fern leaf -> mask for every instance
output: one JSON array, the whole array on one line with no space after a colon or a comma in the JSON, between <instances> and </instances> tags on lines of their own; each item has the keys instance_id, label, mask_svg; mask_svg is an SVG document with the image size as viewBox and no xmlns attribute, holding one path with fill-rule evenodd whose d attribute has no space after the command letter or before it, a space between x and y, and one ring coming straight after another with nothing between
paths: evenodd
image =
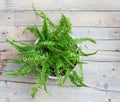
<instances>
[{"instance_id":1,"label":"fern leaf","mask_svg":"<svg viewBox=\"0 0 120 102\"><path fill-rule=\"evenodd\" d=\"M77 38L73 40L77 43L76 44L80 43L79 44L84 42L87 41L91 42L95 44L96 44L96 40L95 40L91 38L85 37L87 38L81 38L79 39Z\"/></svg>"},{"instance_id":2,"label":"fern leaf","mask_svg":"<svg viewBox=\"0 0 120 102\"><path fill-rule=\"evenodd\" d=\"M9 76L13 76L17 77L18 76L30 74L32 72L32 68L29 67L31 66L25 65L21 66L17 71L13 72L8 72L5 74Z\"/></svg>"}]
</instances>

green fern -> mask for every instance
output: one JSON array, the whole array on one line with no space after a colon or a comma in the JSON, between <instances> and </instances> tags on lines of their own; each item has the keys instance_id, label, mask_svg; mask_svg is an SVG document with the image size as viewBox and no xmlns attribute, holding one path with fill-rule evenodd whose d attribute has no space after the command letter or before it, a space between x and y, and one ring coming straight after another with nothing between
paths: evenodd
<instances>
[{"instance_id":1,"label":"green fern","mask_svg":"<svg viewBox=\"0 0 120 102\"><path fill-rule=\"evenodd\" d=\"M34 97L39 89L43 87L46 92L48 92L46 87L48 80L49 76L56 76L58 80L59 85L62 86L64 85L65 81L69 78L73 84L77 86L78 87L86 86L83 79L83 74L82 69L83 71L82 65L85 63L80 60L80 56L88 56L93 55L97 53L97 51L92 53L88 53L88 54L82 51L82 48L81 43L85 42L86 41L90 41L90 42L95 44L96 42L94 39L90 38L85 38L75 39L71 37L71 33L72 25L69 18L62 14L61 17L59 24L57 25L52 22L42 10L40 13L37 12L35 8L34 7L35 12L43 19L43 24L41 29L38 28L36 24L32 26L26 28L26 30L28 30L37 38L35 39L39 39L37 43L32 45L21 42L16 41L12 39L7 39L8 42L14 47L18 50L18 56L22 56L22 58L13 60L12 63L18 64L22 64L22 65L17 71L13 72L8 72L7 75L12 76L17 76L31 74L31 73L35 75L36 79L36 84L32 89L31 96ZM79 74L74 70L72 69L78 64L80 68L80 72ZM78 45L79 43L79 47Z\"/></svg>"}]
</instances>

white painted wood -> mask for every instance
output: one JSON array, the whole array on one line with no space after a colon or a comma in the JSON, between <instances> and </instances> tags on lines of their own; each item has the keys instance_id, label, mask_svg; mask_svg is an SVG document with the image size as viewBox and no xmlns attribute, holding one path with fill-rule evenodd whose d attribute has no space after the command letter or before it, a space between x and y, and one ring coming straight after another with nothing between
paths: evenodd
<instances>
[{"instance_id":1,"label":"white painted wood","mask_svg":"<svg viewBox=\"0 0 120 102\"><path fill-rule=\"evenodd\" d=\"M97 50L97 49L101 50L105 50L112 51L110 50L115 51L119 51L120 49L120 45L119 47L120 43L120 40L97 40L97 43L95 44L89 42L85 42L81 45L84 47L85 45L89 48L87 49L93 50ZM0 43L0 51L2 52L3 50L4 54L6 51L7 53L11 52L16 51L15 48L14 48L7 42L3 42L5 43ZM35 42L33 41L29 42L25 42L28 43L32 44Z\"/></svg>"},{"instance_id":2,"label":"white painted wood","mask_svg":"<svg viewBox=\"0 0 120 102\"><path fill-rule=\"evenodd\" d=\"M0 11L0 26L13 26L14 24L14 16L13 11Z\"/></svg>"},{"instance_id":3,"label":"white painted wood","mask_svg":"<svg viewBox=\"0 0 120 102\"><path fill-rule=\"evenodd\" d=\"M87 57L83 57L80 59L87 61L106 61L104 62L114 61L119 62L120 60L120 52L116 52L106 51L100 51L95 55ZM91 53L93 51L92 49ZM88 51L89 51L89 50L88 49ZM87 51L86 50L86 52L87 52Z\"/></svg>"},{"instance_id":4,"label":"white painted wood","mask_svg":"<svg viewBox=\"0 0 120 102\"><path fill-rule=\"evenodd\" d=\"M97 40L97 43L95 44L88 42L86 42L82 43L83 48L85 49L84 45L85 46L89 47L88 48L88 49L93 50L97 50L98 49L102 51L104 50L109 51L118 51L119 53L120 48L119 44L120 46L120 40ZM13 54L13 50L15 53L16 49L11 46L8 42L3 42L5 43L0 43L0 51L4 53L8 52L6 53L8 53L12 52ZM28 43L32 44L35 42L33 41L31 42L25 42Z\"/></svg>"},{"instance_id":5,"label":"white painted wood","mask_svg":"<svg viewBox=\"0 0 120 102\"><path fill-rule=\"evenodd\" d=\"M100 51L95 55L87 57L82 57L82 60L89 61L115 61L120 62L120 52L108 51ZM1 60L5 60L12 59L21 58L15 55L18 53L16 52L13 50L12 49L9 53L9 50L8 50L4 52L0 52L1 54ZM96 50L85 50L86 52L90 51L88 52L93 52Z\"/></svg>"},{"instance_id":6,"label":"white painted wood","mask_svg":"<svg viewBox=\"0 0 120 102\"><path fill-rule=\"evenodd\" d=\"M120 12L88 12L72 11L63 11L61 12L65 14L64 15L70 18L73 25L74 26L95 26L100 27L98 26L107 27L120 27L120 22L119 24L120 18ZM41 25L41 19L35 15L34 11L16 11L15 14L15 25L32 25L36 23L36 24ZM55 22L58 23L59 19L60 19L61 15L60 11L46 11L46 14L48 14L49 18ZM51 14L52 12L52 16Z\"/></svg>"},{"instance_id":7,"label":"white painted wood","mask_svg":"<svg viewBox=\"0 0 120 102\"><path fill-rule=\"evenodd\" d=\"M18 0L20 1L16 0L0 0L0 10L32 10L32 3L35 3L33 4L37 7L35 8L42 10L40 9L49 10L119 10L120 8L119 3L120 5L120 1L118 0L89 0L91 1L87 0L82 1L84 0L51 0L47 1L41 0Z\"/></svg>"},{"instance_id":8,"label":"white painted wood","mask_svg":"<svg viewBox=\"0 0 120 102\"><path fill-rule=\"evenodd\" d=\"M73 27L72 32L72 36L73 36L77 38L84 37L90 37L94 39L98 39L111 40L119 40L120 38L120 29L118 28L97 28L81 27ZM0 27L0 42L5 42L7 38L11 37L17 40L22 41L31 41L35 40L35 39L32 34L31 35L29 31L26 31L24 35L22 34L24 33L22 33L26 27L21 26L17 27L11 26L12 27L8 27L4 26L6 27Z\"/></svg>"},{"instance_id":9,"label":"white painted wood","mask_svg":"<svg viewBox=\"0 0 120 102\"><path fill-rule=\"evenodd\" d=\"M91 52L93 52L97 50L98 49L100 50L96 55L88 57L82 57L83 60L87 60L100 61L120 61L120 54L119 50L120 52L120 48L119 44L120 46L120 41L118 40L109 40L111 41L105 40L99 40L98 39L97 44L92 44L88 42L84 43L83 44L83 48L85 45L89 45L88 48L89 49L91 50L87 50L85 47L84 49L86 49L85 51L86 53ZM8 59L12 59L19 58L15 55L17 54L17 50L10 45L11 44L4 42L6 43L2 43L0 44L1 58L3 60Z\"/></svg>"},{"instance_id":10,"label":"white painted wood","mask_svg":"<svg viewBox=\"0 0 120 102\"><path fill-rule=\"evenodd\" d=\"M47 0L49 1L41 0L0 0L0 102L41 102L39 101L48 102L120 102L120 62L120 11L120 0ZM49 96L42 90L38 93L37 98L33 100L30 95L30 91L32 86L35 81L32 75L15 78L5 76L2 72L9 71L13 71L17 69L19 65L14 65L6 62L7 59L13 59L17 58L15 49L5 42L7 37L11 36L16 39L21 41L34 42L35 38L26 32L28 35L21 36L22 32L26 25L32 25L35 23L41 26L42 20L37 17L34 13L32 7L33 2L38 10L44 10L52 20L56 23L58 23L60 16L60 12L62 12L71 19L73 26L73 37L91 37L98 40L96 45L90 44L89 47L90 50L84 50L87 51L94 51L97 49L101 49L95 56L87 57L86 58L82 57L82 60L90 62L88 63L90 64L84 65L84 75L85 83L92 88L76 88L72 86L68 88L66 87L60 88L56 85L58 81L50 80L48 87L48 89L53 96ZM69 80L68 82L65 84L69 84Z\"/></svg>"},{"instance_id":11,"label":"white painted wood","mask_svg":"<svg viewBox=\"0 0 120 102\"><path fill-rule=\"evenodd\" d=\"M118 62L111 62L113 63L109 62L88 62L88 64L86 64L82 67L84 67L84 79L86 84L92 87L93 87L103 90L109 90L120 91L120 75L119 77L120 72L119 67L120 69L120 63ZM2 73L1 72L0 79L1 80L15 81L18 82L26 82L31 83L35 82L34 77L33 75L24 76L13 78L15 77L8 77L6 76ZM18 69L19 67L20 66L8 63L3 63L3 67L5 72L8 71L14 71ZM57 81L55 80L51 80L50 79L49 84L57 84ZM68 81L66 84L67 84L70 82ZM117 81L117 85L116 83Z\"/></svg>"},{"instance_id":12,"label":"white painted wood","mask_svg":"<svg viewBox=\"0 0 120 102\"><path fill-rule=\"evenodd\" d=\"M119 24L120 17L119 19L120 13L120 12L88 12L72 11L61 11L63 13L68 17L70 18L73 25L74 26L87 26L104 27L120 27L120 22ZM41 21L42 22L40 18L35 15L34 11L14 11L16 12L10 11L0 11L0 15L2 15L0 21L0 26L8 26L17 25L15 26L24 25L34 25L35 23L39 25L41 25ZM60 11L47 11L46 12L50 18L51 19L55 22L58 23L59 19L60 19L61 15ZM51 14L52 12L52 16Z\"/></svg>"},{"instance_id":13,"label":"white painted wood","mask_svg":"<svg viewBox=\"0 0 120 102\"><path fill-rule=\"evenodd\" d=\"M79 88L71 87L65 88L67 87L61 87L61 88L57 86L50 85L48 86L48 90L51 94L51 96L50 96L42 90L39 91L35 99L32 99L30 95L30 90L32 86L33 85L21 83L13 83L9 82L5 83L6 82L0 82L0 91L3 93L0 93L1 100L5 100L2 102L21 102L22 99L22 102L40 102L40 100L46 102L119 102L120 98L120 93L108 92L102 91L98 91L94 89L88 88ZM7 94L4 94L5 93ZM6 100L8 101L5 101Z\"/></svg>"}]
</instances>

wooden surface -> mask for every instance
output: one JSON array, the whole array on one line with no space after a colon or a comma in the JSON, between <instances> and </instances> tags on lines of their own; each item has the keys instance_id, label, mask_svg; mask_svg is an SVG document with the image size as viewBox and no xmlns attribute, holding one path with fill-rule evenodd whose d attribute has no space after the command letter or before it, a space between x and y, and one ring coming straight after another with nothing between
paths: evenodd
<instances>
[{"instance_id":1,"label":"wooden surface","mask_svg":"<svg viewBox=\"0 0 120 102\"><path fill-rule=\"evenodd\" d=\"M120 102L120 0L46 0L0 0L0 102ZM91 57L81 58L89 64L84 65L84 77L86 84L90 86L89 88L77 88L73 86L61 88L57 86L57 81L51 79L48 84L48 90L53 95L49 96L42 90L38 93L36 99L31 99L30 92L31 88L35 82L33 75L22 77L12 78L14 77L8 77L4 75L4 72L11 71L15 71L20 66L9 63L9 60L17 58L16 55L17 51L6 42L6 38L12 37L20 41L28 42L33 43L36 39L28 32L22 36L22 33L26 26L31 25L35 23L41 26L42 21L35 15L32 9L32 4L33 2L38 10L45 10L45 11L53 21L57 23L59 20L61 12L63 13L71 19L73 26L73 32L72 36L80 38L81 37L91 37L97 40L97 45L89 44L89 50L83 49L87 52L88 51L92 52L99 48L99 53ZM65 84L68 85L69 81ZM82 45L88 44L88 43Z\"/></svg>"}]
</instances>

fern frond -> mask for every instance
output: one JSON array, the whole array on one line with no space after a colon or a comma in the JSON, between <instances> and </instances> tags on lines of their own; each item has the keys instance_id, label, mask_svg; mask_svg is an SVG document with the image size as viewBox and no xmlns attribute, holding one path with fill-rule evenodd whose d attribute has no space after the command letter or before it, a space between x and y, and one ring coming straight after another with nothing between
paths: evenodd
<instances>
[{"instance_id":1,"label":"fern frond","mask_svg":"<svg viewBox=\"0 0 120 102\"><path fill-rule=\"evenodd\" d=\"M8 42L15 48L19 51L23 51L22 47L19 45L15 43L17 42L14 42L14 40L7 39L7 43Z\"/></svg>"},{"instance_id":2,"label":"fern frond","mask_svg":"<svg viewBox=\"0 0 120 102\"><path fill-rule=\"evenodd\" d=\"M85 37L87 38L78 38L80 39L76 38L73 40L78 44L79 42L79 44L84 42L87 41L91 42L95 44L96 44L96 40L95 40L91 38Z\"/></svg>"},{"instance_id":3,"label":"fern frond","mask_svg":"<svg viewBox=\"0 0 120 102\"><path fill-rule=\"evenodd\" d=\"M88 85L85 85L83 81L83 77L79 76L75 70L73 71L72 72L70 76L70 79L72 83L78 87L86 86L85 87Z\"/></svg>"},{"instance_id":4,"label":"fern frond","mask_svg":"<svg viewBox=\"0 0 120 102\"><path fill-rule=\"evenodd\" d=\"M39 81L38 83L36 83L32 88L31 95L34 99L35 97L35 96L38 91L41 87L41 85Z\"/></svg>"},{"instance_id":5,"label":"fern frond","mask_svg":"<svg viewBox=\"0 0 120 102\"><path fill-rule=\"evenodd\" d=\"M88 56L95 55L98 51L98 50L94 52L90 53L87 53L83 52L81 48L79 50L79 54L82 56Z\"/></svg>"},{"instance_id":6,"label":"fern frond","mask_svg":"<svg viewBox=\"0 0 120 102\"><path fill-rule=\"evenodd\" d=\"M15 77L23 75L26 75L32 73L34 71L31 67L30 69L30 66L25 64L26 65L21 66L17 71L13 72L6 72L6 75L11 76L15 76Z\"/></svg>"}]
</instances>

